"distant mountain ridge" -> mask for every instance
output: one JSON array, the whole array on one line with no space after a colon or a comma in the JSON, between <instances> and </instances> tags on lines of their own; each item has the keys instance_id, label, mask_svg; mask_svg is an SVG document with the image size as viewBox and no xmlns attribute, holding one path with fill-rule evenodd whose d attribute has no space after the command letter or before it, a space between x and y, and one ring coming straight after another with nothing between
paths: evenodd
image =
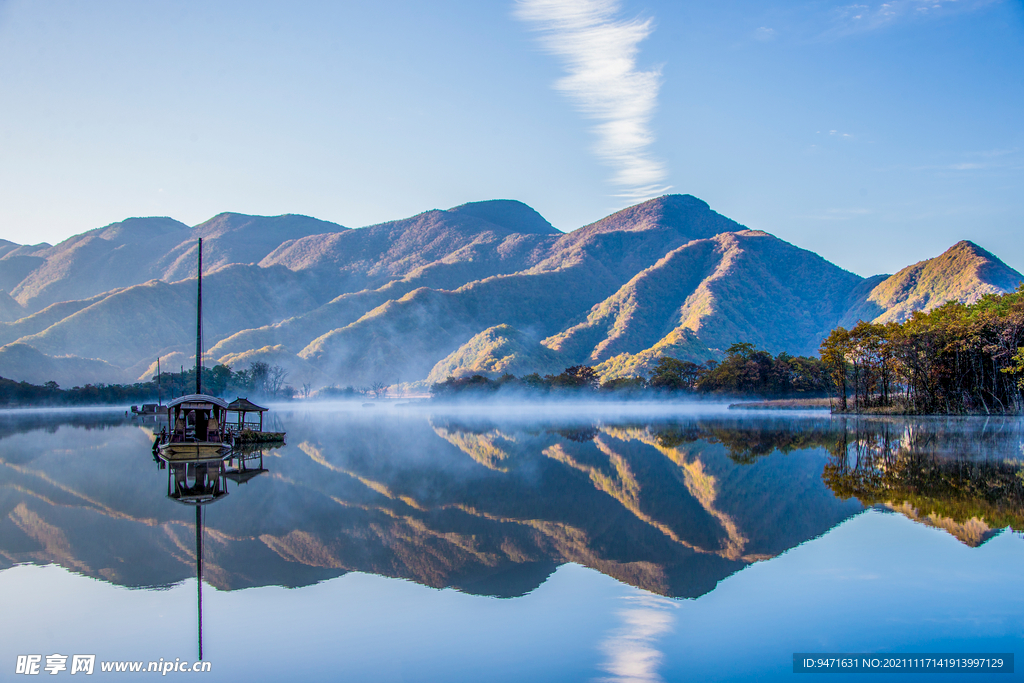
<instances>
[{"instance_id":1,"label":"distant mountain ridge","mask_svg":"<svg viewBox=\"0 0 1024 683\"><path fill-rule=\"evenodd\" d=\"M511 199L477 202L357 229L298 215L264 217L225 212L192 228L170 218L133 218L75 236L57 245L0 244L0 306L0 375L35 382L42 372L63 385L102 381L97 374L109 370L108 382L132 381L149 375L158 355L182 365L194 363L195 241L204 237L205 361L244 365L259 359L285 366L293 384L359 386L442 379L448 375L544 372L561 363L594 365L605 379L645 372L661 354L698 361L717 357L732 343L743 340L777 353L813 354L830 329L862 320L897 321L950 300L971 302L986 294L1012 291L1024 277L982 248L968 241L890 276L861 277L763 231L751 230L713 211L705 202L688 195L668 195L628 208L569 233L561 233L531 207Z\"/></svg>"}]
</instances>

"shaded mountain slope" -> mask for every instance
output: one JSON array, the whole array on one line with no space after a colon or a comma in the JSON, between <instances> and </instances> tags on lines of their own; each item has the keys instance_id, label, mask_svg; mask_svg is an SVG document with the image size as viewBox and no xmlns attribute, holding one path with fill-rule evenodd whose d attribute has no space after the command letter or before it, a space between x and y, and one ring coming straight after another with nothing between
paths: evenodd
<instances>
[{"instance_id":1,"label":"shaded mountain slope","mask_svg":"<svg viewBox=\"0 0 1024 683\"><path fill-rule=\"evenodd\" d=\"M51 245L44 243L33 245L18 245L4 240L0 248L0 289L10 292L34 270L45 262L45 258L39 256L38 252L50 249Z\"/></svg>"},{"instance_id":2,"label":"shaded mountain slope","mask_svg":"<svg viewBox=\"0 0 1024 683\"><path fill-rule=\"evenodd\" d=\"M65 389L86 384L128 383L134 381L134 377L119 367L101 360L69 356L51 357L26 344L16 343L0 347L0 377L13 378L33 384L40 385L53 380Z\"/></svg>"},{"instance_id":3,"label":"shaded mountain slope","mask_svg":"<svg viewBox=\"0 0 1024 683\"><path fill-rule=\"evenodd\" d=\"M696 240L674 250L635 276L613 295L593 307L586 320L546 340L545 344L578 362L593 364L623 352L636 353L655 344L680 324L680 312L687 300L714 271L721 261L721 253L715 240Z\"/></svg>"},{"instance_id":4,"label":"shaded mountain slope","mask_svg":"<svg viewBox=\"0 0 1024 683\"><path fill-rule=\"evenodd\" d=\"M143 362L147 365L158 355L180 350L194 354L195 336L195 278L170 284L157 280L123 289L99 300L37 333L22 338L23 342L51 355L71 354L85 358L97 358L125 368ZM281 268L231 265L204 276L205 313L204 336L208 347L240 327L277 321L296 310L311 309L318 303L310 290L317 286L306 276Z\"/></svg>"},{"instance_id":5,"label":"shaded mountain slope","mask_svg":"<svg viewBox=\"0 0 1024 683\"><path fill-rule=\"evenodd\" d=\"M624 282L641 270L649 266L673 249L693 240L745 229L743 226L711 210L705 202L690 195L667 195L627 208L592 224L573 231L560 238L547 257L534 270L543 271L580 264L599 264L608 271L612 278Z\"/></svg>"},{"instance_id":6,"label":"shaded mountain slope","mask_svg":"<svg viewBox=\"0 0 1024 683\"><path fill-rule=\"evenodd\" d=\"M160 274L153 276L168 281L174 281L194 276L196 269L196 238L204 238L204 271L211 271L228 264L256 264L280 246L283 242L321 233L347 231L344 227L334 223L300 215L256 216L234 213L223 213L194 227L188 240L176 246L156 262L155 270Z\"/></svg>"},{"instance_id":7,"label":"shaded mountain slope","mask_svg":"<svg viewBox=\"0 0 1024 683\"><path fill-rule=\"evenodd\" d=\"M438 361L454 351L476 334L495 325L508 324L538 338L557 332L592 305L614 291L616 282L601 282L597 273L577 267L557 271L496 277L472 283L453 292L424 289L416 290L397 300L389 301L351 324L315 339L298 354L343 383L365 384L382 378L423 379Z\"/></svg>"},{"instance_id":8,"label":"shaded mountain slope","mask_svg":"<svg viewBox=\"0 0 1024 683\"><path fill-rule=\"evenodd\" d=\"M162 254L189 237L190 229L184 224L169 218L131 218L68 239L50 248L37 251L33 255L46 259L14 288L10 294L31 311L36 311L52 303L88 297L96 294L146 281L154 277L153 264L155 255Z\"/></svg>"},{"instance_id":9,"label":"shaded mountain slope","mask_svg":"<svg viewBox=\"0 0 1024 683\"><path fill-rule=\"evenodd\" d=\"M133 218L72 237L52 247L34 248L28 256L13 250L0 259L0 282L11 283L13 297L30 311L37 311L53 303L83 298L156 279L172 281L196 275L195 238L204 237L204 272L231 263L256 263L285 240L329 230L345 230L339 225L302 216L263 217L229 213L220 215L194 228L169 218Z\"/></svg>"},{"instance_id":10,"label":"shaded mountain slope","mask_svg":"<svg viewBox=\"0 0 1024 683\"><path fill-rule=\"evenodd\" d=\"M217 357L269 345L281 345L297 353L318 337L347 326L386 302L399 299L416 289L454 290L474 281L497 275L516 273L535 261L538 247L551 239L538 240L532 235L508 235L499 241L489 239L486 234L441 259L416 268L400 279L392 279L381 287L342 294L329 302L309 312L289 318L275 325L243 330L224 340L210 351ZM314 270L318 277L329 279L330 275Z\"/></svg>"},{"instance_id":11,"label":"shaded mountain slope","mask_svg":"<svg viewBox=\"0 0 1024 683\"><path fill-rule=\"evenodd\" d=\"M775 353L786 351L796 354L815 354L820 339L827 335L843 315L847 297L863 278L839 268L819 256L759 231L745 231L716 237L722 259L714 274L707 278L684 306L680 314L681 326L694 330L703 342L714 348L723 349L736 341L748 341Z\"/></svg>"},{"instance_id":12,"label":"shaded mountain slope","mask_svg":"<svg viewBox=\"0 0 1024 683\"><path fill-rule=\"evenodd\" d=\"M0 289L0 321L14 321L20 319L25 315L25 311L21 305L8 294L4 291Z\"/></svg>"},{"instance_id":13,"label":"shaded mountain slope","mask_svg":"<svg viewBox=\"0 0 1024 683\"><path fill-rule=\"evenodd\" d=\"M378 287L393 279L401 278L433 263L471 261L485 248L493 260L513 259L511 271L520 270L531 263L530 253L552 241L560 233L526 205L511 201L495 201L461 206L446 211L432 210L410 218L367 227L358 230L312 236L286 242L260 262L262 266L281 265L293 270L310 270L320 272L335 279L338 293ZM493 274L483 262L475 279ZM494 223L507 213L506 220ZM529 233L519 232L518 228L525 228Z\"/></svg>"},{"instance_id":14,"label":"shaded mountain slope","mask_svg":"<svg viewBox=\"0 0 1024 683\"><path fill-rule=\"evenodd\" d=\"M869 299L872 290L891 276L884 273L863 279L850 293L847 299L846 306L847 310L839 324L849 329L856 325L860 320L872 321L884 312L881 306L876 302Z\"/></svg>"},{"instance_id":15,"label":"shaded mountain slope","mask_svg":"<svg viewBox=\"0 0 1024 683\"><path fill-rule=\"evenodd\" d=\"M89 298L53 304L37 312L14 321L0 323L0 345L10 343L17 340L40 332L111 294L111 292L106 292Z\"/></svg>"}]
</instances>

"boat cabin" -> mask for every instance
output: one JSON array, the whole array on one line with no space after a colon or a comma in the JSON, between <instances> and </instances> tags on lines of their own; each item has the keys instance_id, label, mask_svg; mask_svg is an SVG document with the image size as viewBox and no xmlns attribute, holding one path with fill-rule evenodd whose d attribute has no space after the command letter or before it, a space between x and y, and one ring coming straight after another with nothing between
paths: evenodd
<instances>
[{"instance_id":1,"label":"boat cabin","mask_svg":"<svg viewBox=\"0 0 1024 683\"><path fill-rule=\"evenodd\" d=\"M169 431L167 443L227 443L225 428L228 404L221 399L203 394L190 394L170 401L168 405L168 425Z\"/></svg>"}]
</instances>

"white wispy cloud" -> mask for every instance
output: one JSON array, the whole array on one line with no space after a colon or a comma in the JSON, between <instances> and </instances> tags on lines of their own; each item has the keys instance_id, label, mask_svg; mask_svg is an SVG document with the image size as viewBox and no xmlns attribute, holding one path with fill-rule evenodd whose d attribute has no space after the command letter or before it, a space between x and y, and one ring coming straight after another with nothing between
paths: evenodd
<instances>
[{"instance_id":1,"label":"white wispy cloud","mask_svg":"<svg viewBox=\"0 0 1024 683\"><path fill-rule=\"evenodd\" d=\"M926 18L973 11L1003 0L889 0L885 2L844 4L835 10L835 23L830 33L844 34L875 30L907 20Z\"/></svg>"},{"instance_id":2,"label":"white wispy cloud","mask_svg":"<svg viewBox=\"0 0 1024 683\"><path fill-rule=\"evenodd\" d=\"M1022 156L1018 148L1004 148L962 153L960 160L914 166L909 168L916 171L1016 171L1022 169Z\"/></svg>"},{"instance_id":3,"label":"white wispy cloud","mask_svg":"<svg viewBox=\"0 0 1024 683\"><path fill-rule=\"evenodd\" d=\"M563 59L568 74L556 82L555 87L569 97L586 116L597 121L595 153L616 170L611 180L619 189L617 196L640 200L663 194L671 188L664 185L667 174L665 164L651 155L649 149L655 140L650 127L662 78L660 70L639 71L636 60L640 44L653 30L653 20L621 19L618 0L516 0L515 16L531 23L541 35L541 42L545 49Z\"/></svg>"}]
</instances>

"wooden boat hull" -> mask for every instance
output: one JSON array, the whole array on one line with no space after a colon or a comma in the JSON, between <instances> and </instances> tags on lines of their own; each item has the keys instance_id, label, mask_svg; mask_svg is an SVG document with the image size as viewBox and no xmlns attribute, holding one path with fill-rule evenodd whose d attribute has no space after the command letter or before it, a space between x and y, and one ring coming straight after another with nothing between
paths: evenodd
<instances>
[{"instance_id":1,"label":"wooden boat hull","mask_svg":"<svg viewBox=\"0 0 1024 683\"><path fill-rule=\"evenodd\" d=\"M230 454L231 450L229 445L221 442L174 442L161 444L157 448L158 456L169 461L188 461L221 460Z\"/></svg>"}]
</instances>

